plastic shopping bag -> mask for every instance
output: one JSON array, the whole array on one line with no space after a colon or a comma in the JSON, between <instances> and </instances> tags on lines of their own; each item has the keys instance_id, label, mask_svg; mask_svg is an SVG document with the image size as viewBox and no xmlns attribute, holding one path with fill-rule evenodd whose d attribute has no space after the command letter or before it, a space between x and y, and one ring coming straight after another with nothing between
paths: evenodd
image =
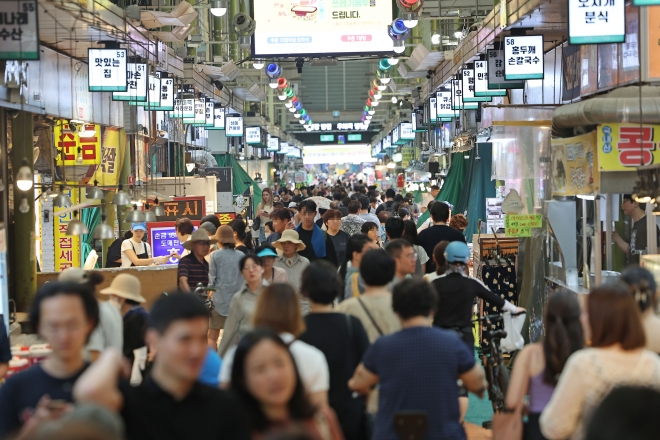
<instances>
[{"instance_id":1,"label":"plastic shopping bag","mask_svg":"<svg viewBox=\"0 0 660 440\"><path fill-rule=\"evenodd\" d=\"M502 352L507 353L522 349L524 345L524 339L521 332L525 319L525 314L522 314L514 316L509 312L504 312L503 317L504 329L507 334L507 336L501 340L501 348Z\"/></svg>"}]
</instances>

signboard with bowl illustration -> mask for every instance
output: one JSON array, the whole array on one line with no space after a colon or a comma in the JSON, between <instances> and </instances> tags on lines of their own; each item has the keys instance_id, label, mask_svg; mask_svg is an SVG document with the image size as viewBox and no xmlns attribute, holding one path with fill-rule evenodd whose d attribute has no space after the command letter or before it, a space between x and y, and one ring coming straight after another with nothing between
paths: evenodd
<instances>
[{"instance_id":1,"label":"signboard with bowl illustration","mask_svg":"<svg viewBox=\"0 0 660 440\"><path fill-rule=\"evenodd\" d=\"M581 194L597 194L600 189L600 179L598 163L599 159L596 150L596 131L584 135L568 138L552 140L551 159L552 179L552 196L573 196Z\"/></svg>"}]
</instances>

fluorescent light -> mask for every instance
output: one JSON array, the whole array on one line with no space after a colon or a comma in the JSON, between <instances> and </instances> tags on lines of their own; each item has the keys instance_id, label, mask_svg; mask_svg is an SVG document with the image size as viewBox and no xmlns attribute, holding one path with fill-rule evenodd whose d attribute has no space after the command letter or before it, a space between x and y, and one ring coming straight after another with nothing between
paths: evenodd
<instances>
[{"instance_id":1,"label":"fluorescent light","mask_svg":"<svg viewBox=\"0 0 660 440\"><path fill-rule=\"evenodd\" d=\"M393 41L393 49L395 53L403 53L405 50L405 44L403 40L397 40Z\"/></svg>"}]
</instances>

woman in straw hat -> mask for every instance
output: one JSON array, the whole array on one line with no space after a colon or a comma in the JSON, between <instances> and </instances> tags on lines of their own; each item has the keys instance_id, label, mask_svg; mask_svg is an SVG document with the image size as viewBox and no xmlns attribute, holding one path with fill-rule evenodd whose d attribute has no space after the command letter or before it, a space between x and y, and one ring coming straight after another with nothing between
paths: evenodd
<instances>
[{"instance_id":1,"label":"woman in straw hat","mask_svg":"<svg viewBox=\"0 0 660 440\"><path fill-rule=\"evenodd\" d=\"M142 305L147 301L141 294L141 284L138 278L130 274L122 273L114 278L109 287L100 290L100 293L109 296L109 302L118 309L123 318L123 354L132 363L134 359L134 350L141 348L145 346L144 333L148 318L148 313Z\"/></svg>"},{"instance_id":2,"label":"woman in straw hat","mask_svg":"<svg viewBox=\"0 0 660 440\"><path fill-rule=\"evenodd\" d=\"M299 239L298 231L287 229L283 231L281 238L273 243L274 247L282 252L282 256L278 256L273 266L282 269L286 272L290 284L299 292L301 282L302 274L305 269L310 264L309 260L298 253L306 248L305 244Z\"/></svg>"}]
</instances>

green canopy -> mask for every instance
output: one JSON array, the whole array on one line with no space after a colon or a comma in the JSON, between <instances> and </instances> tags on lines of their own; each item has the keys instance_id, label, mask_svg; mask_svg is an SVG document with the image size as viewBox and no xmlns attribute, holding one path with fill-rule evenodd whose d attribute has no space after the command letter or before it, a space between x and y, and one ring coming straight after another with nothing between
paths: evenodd
<instances>
[{"instance_id":1,"label":"green canopy","mask_svg":"<svg viewBox=\"0 0 660 440\"><path fill-rule=\"evenodd\" d=\"M101 209L97 207L92 208L81 209L81 221L83 222L90 232L89 234L83 234L81 237L81 263L83 266L89 254L93 248L94 241L93 236L93 232L97 225L101 223ZM95 267L98 268L99 264L97 260Z\"/></svg>"},{"instance_id":2,"label":"green canopy","mask_svg":"<svg viewBox=\"0 0 660 440\"><path fill-rule=\"evenodd\" d=\"M454 212L464 212L456 209L456 207L459 202L465 183L468 161L464 159L464 153L454 153L451 158L451 166L445 179L442 188L434 200L443 201L447 201L455 206ZM420 227L429 217L430 213L428 210L418 218L417 226Z\"/></svg>"},{"instance_id":3,"label":"green canopy","mask_svg":"<svg viewBox=\"0 0 660 440\"><path fill-rule=\"evenodd\" d=\"M231 167L232 169L233 195L241 195L248 189L250 185L253 187L253 209L261 202L262 192L258 185L240 165L233 155L229 154L215 154L213 155L217 162L219 167Z\"/></svg>"}]
</instances>

